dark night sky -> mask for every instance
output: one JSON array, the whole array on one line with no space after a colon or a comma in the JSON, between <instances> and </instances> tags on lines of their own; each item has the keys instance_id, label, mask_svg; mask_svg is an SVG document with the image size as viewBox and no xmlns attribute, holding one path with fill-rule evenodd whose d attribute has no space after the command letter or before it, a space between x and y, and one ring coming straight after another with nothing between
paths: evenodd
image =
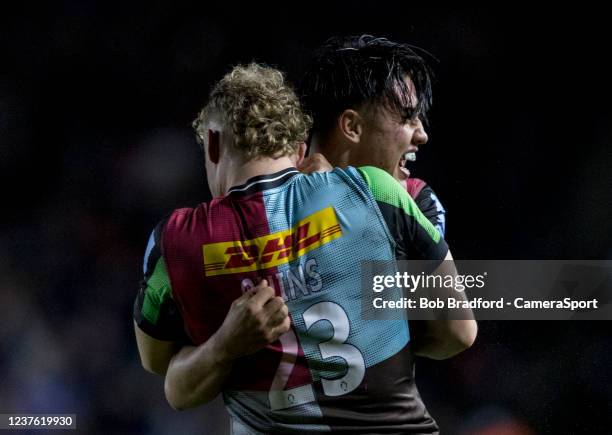
<instances>
[{"instance_id":1,"label":"dark night sky","mask_svg":"<svg viewBox=\"0 0 612 435\"><path fill-rule=\"evenodd\" d=\"M158 128L188 129L189 122L203 104L210 85L234 63L257 60L281 67L295 83L312 50L332 34L368 32L414 43L430 51L440 61L433 64L437 75L429 143L422 151L414 173L430 182L448 208L449 240L459 256L471 258L611 258L611 236L607 228L612 216L610 167L612 163L610 90L606 26L600 13L563 10L447 10L368 8L336 6L328 10L295 11L287 6L268 14L254 6L215 8L185 4L176 7L154 1L146 6L67 1L3 16L3 66L0 74L2 175L8 199L22 207L15 212L22 217L69 185L66 177L77 183L70 195L99 198L111 195L108 165L132 149L146 132ZM182 201L196 203L206 192L198 175Z\"/></svg>"}]
</instances>

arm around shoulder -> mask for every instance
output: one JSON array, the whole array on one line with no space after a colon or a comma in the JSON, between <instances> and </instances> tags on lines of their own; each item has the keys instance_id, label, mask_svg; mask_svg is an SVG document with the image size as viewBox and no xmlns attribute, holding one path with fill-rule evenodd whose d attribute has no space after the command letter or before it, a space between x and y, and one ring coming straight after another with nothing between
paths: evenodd
<instances>
[{"instance_id":1,"label":"arm around shoulder","mask_svg":"<svg viewBox=\"0 0 612 435\"><path fill-rule=\"evenodd\" d=\"M175 352L176 346L174 341L165 341L154 338L144 332L134 320L135 334L141 363L144 369L151 373L163 376L165 375L171 359Z\"/></svg>"},{"instance_id":2,"label":"arm around shoulder","mask_svg":"<svg viewBox=\"0 0 612 435\"><path fill-rule=\"evenodd\" d=\"M171 407L177 410L192 408L211 401L222 391L236 359L255 353L276 340L290 329L290 320L287 307L281 297L275 295L275 290L267 285L267 281L263 280L253 291L245 293L234 301L222 325L207 341L200 345L183 347L170 361L165 382L165 390L166 398Z\"/></svg>"},{"instance_id":3,"label":"arm around shoulder","mask_svg":"<svg viewBox=\"0 0 612 435\"><path fill-rule=\"evenodd\" d=\"M224 358L222 353L216 347L216 339L215 335L201 346L185 346L171 358L165 380L164 387L166 399L171 407L176 410L186 410L210 402L220 393L232 367L232 361Z\"/></svg>"},{"instance_id":4,"label":"arm around shoulder","mask_svg":"<svg viewBox=\"0 0 612 435\"><path fill-rule=\"evenodd\" d=\"M416 355L438 360L448 359L471 347L476 340L478 328L471 310L467 309L464 314L465 319L457 320L452 319L415 321L410 324L413 334L413 351ZM449 251L445 259L433 274L445 276L458 274ZM465 293L457 292L453 290L454 296L461 299L467 300Z\"/></svg>"}]
</instances>

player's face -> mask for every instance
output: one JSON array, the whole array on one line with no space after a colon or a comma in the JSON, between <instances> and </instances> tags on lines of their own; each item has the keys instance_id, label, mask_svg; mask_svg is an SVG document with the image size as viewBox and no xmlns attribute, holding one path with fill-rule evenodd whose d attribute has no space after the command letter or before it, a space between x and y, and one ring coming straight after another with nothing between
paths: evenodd
<instances>
[{"instance_id":1,"label":"player's face","mask_svg":"<svg viewBox=\"0 0 612 435\"><path fill-rule=\"evenodd\" d=\"M361 160L366 164L380 167L393 175L397 170L398 164L406 152L417 152L420 145L427 143L428 137L421 120L417 117L402 117L384 108L380 108L367 117L360 142ZM406 78L406 83L410 92L409 109L417 104L414 87L410 79Z\"/></svg>"}]
</instances>

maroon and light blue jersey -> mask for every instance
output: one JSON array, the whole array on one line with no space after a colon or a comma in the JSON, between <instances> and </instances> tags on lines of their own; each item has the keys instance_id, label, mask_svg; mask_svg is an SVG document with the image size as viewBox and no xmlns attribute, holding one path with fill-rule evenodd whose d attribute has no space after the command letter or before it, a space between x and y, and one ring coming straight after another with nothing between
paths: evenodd
<instances>
[{"instance_id":1,"label":"maroon and light blue jersey","mask_svg":"<svg viewBox=\"0 0 612 435\"><path fill-rule=\"evenodd\" d=\"M291 318L291 329L278 340L252 355L236 360L223 390L224 399L232 419L234 433L295 433L306 432L387 433L436 433L438 428L425 409L414 382L414 362L410 347L410 332L407 320L369 320L362 307L360 267L362 262L374 260L415 259L444 260L448 249L440 234L421 212L402 186L383 170L371 166L304 175L292 168L268 175L253 178L243 185L230 189L227 195L192 208L176 210L154 230L148 245L144 265L145 278L135 304L134 317L140 328L154 338L201 344L210 338L222 324L233 300L264 277L286 302Z\"/></svg>"}]
</instances>

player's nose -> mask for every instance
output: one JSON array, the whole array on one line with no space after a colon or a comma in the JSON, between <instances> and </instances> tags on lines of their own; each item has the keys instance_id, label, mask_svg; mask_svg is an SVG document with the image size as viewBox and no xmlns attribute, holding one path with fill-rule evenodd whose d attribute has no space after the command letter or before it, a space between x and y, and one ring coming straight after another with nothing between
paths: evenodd
<instances>
[{"instance_id":1,"label":"player's nose","mask_svg":"<svg viewBox=\"0 0 612 435\"><path fill-rule=\"evenodd\" d=\"M421 120L419 120L416 128L414 132L413 133L412 140L412 144L415 145L421 145L426 144L428 140L428 136L424 126Z\"/></svg>"}]
</instances>

